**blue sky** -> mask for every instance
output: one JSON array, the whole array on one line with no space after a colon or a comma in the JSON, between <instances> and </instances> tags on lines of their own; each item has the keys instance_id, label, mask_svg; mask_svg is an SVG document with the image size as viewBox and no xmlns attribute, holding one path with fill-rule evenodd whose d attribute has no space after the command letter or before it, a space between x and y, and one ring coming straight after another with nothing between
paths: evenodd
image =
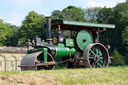
<instances>
[{"instance_id":1,"label":"blue sky","mask_svg":"<svg viewBox=\"0 0 128 85\"><path fill-rule=\"evenodd\" d=\"M125 0L0 0L0 19L2 19L6 22L11 23L15 25L20 26L25 17L28 13L29 12L33 10L38 13L40 14L44 14L46 16L50 16L52 11L55 10L61 10L65 8L70 5L73 5L77 7L86 8L99 6L102 7L106 6L109 7L113 7L118 3L125 2Z\"/></svg>"}]
</instances>

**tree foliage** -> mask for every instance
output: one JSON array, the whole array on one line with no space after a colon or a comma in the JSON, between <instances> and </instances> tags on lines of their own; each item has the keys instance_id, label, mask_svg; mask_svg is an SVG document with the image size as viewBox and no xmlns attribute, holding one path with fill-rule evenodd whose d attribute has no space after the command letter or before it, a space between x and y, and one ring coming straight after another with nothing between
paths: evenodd
<instances>
[{"instance_id":1,"label":"tree foliage","mask_svg":"<svg viewBox=\"0 0 128 85\"><path fill-rule=\"evenodd\" d=\"M59 10L55 10L53 11L51 17L52 15L52 19L62 19L62 12Z\"/></svg>"},{"instance_id":2,"label":"tree foliage","mask_svg":"<svg viewBox=\"0 0 128 85\"><path fill-rule=\"evenodd\" d=\"M8 29L7 28L3 22L3 20L0 20L0 45L4 45L3 44L2 42L7 39L7 37L6 39Z\"/></svg>"},{"instance_id":3,"label":"tree foliage","mask_svg":"<svg viewBox=\"0 0 128 85\"><path fill-rule=\"evenodd\" d=\"M112 35L116 35L114 36L113 37L113 42L115 41L117 43L113 43L115 45L114 48L117 48L120 53L124 55L126 55L126 48L125 50L126 44L124 43L124 39L127 39L121 36L125 34L122 33L126 33L123 31L127 31L124 29L127 28L128 23L127 20L128 19L125 13L127 13L128 9L128 3L121 3L119 4L113 8L114 12L113 10L113 18L110 20L113 20L114 24L115 22L116 28L116 29L112 31L114 32L110 34Z\"/></svg>"},{"instance_id":4,"label":"tree foliage","mask_svg":"<svg viewBox=\"0 0 128 85\"><path fill-rule=\"evenodd\" d=\"M17 33L18 27L17 27L14 25L13 25L6 23L1 19L0 20L0 45L2 46L3 45L10 46L14 46L18 43L17 42L16 38L17 40L16 35L13 34Z\"/></svg>"},{"instance_id":5,"label":"tree foliage","mask_svg":"<svg viewBox=\"0 0 128 85\"><path fill-rule=\"evenodd\" d=\"M87 22L92 22L90 23L94 22L92 23L97 23L97 19L98 17L97 16L99 12L102 8L98 7L94 7L92 8L88 8L84 10L84 17Z\"/></svg>"},{"instance_id":6,"label":"tree foliage","mask_svg":"<svg viewBox=\"0 0 128 85\"><path fill-rule=\"evenodd\" d=\"M8 38L4 41L4 45L9 46L16 46L18 43L18 38L17 34L19 27L15 26L16 25L7 24L6 25L8 28L8 35L6 37Z\"/></svg>"},{"instance_id":7,"label":"tree foliage","mask_svg":"<svg viewBox=\"0 0 128 85\"><path fill-rule=\"evenodd\" d=\"M28 12L30 13L26 16L24 22L23 20L23 24L19 30L19 39L20 37L19 42L21 43L25 43L28 39L32 40L34 37L38 35L40 37L44 39L46 38L46 34L44 26L45 20L45 18L37 13L33 11L30 11L32 12Z\"/></svg>"},{"instance_id":8,"label":"tree foliage","mask_svg":"<svg viewBox=\"0 0 128 85\"><path fill-rule=\"evenodd\" d=\"M110 23L110 20L112 12L112 8L108 8L104 7L105 8L100 9L97 14L97 20L95 20L99 23L105 23L103 24L107 23L106 24Z\"/></svg>"},{"instance_id":9,"label":"tree foliage","mask_svg":"<svg viewBox=\"0 0 128 85\"><path fill-rule=\"evenodd\" d=\"M84 21L84 13L82 9L74 6L68 6L68 7L63 9L62 14L62 18L65 20L71 20L80 21Z\"/></svg>"},{"instance_id":10,"label":"tree foliage","mask_svg":"<svg viewBox=\"0 0 128 85\"><path fill-rule=\"evenodd\" d=\"M125 65L124 59L122 55L115 49L112 56L113 57L112 60L112 65L116 66L121 65Z\"/></svg>"},{"instance_id":11,"label":"tree foliage","mask_svg":"<svg viewBox=\"0 0 128 85\"><path fill-rule=\"evenodd\" d=\"M84 12L81 8L73 6L68 6L68 7L63 9L62 11L56 10L53 11L52 14L53 19L61 19L66 20L79 21L84 21Z\"/></svg>"},{"instance_id":12,"label":"tree foliage","mask_svg":"<svg viewBox=\"0 0 128 85\"><path fill-rule=\"evenodd\" d=\"M128 45L128 25L124 30L122 34L122 40L125 45Z\"/></svg>"}]
</instances>

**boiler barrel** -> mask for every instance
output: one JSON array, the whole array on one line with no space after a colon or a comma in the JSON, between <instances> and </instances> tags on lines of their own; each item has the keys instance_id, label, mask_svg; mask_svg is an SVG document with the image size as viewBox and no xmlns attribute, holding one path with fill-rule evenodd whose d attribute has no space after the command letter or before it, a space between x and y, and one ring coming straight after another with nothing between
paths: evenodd
<instances>
[{"instance_id":1,"label":"boiler barrel","mask_svg":"<svg viewBox=\"0 0 128 85\"><path fill-rule=\"evenodd\" d=\"M73 48L61 47L56 47L56 57L59 58L63 58L75 55L76 50Z\"/></svg>"}]
</instances>

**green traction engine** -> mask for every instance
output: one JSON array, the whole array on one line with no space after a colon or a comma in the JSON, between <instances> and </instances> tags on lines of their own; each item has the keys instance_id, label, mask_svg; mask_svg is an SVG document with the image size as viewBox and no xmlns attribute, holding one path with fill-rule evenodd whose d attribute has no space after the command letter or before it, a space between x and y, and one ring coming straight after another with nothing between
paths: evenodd
<instances>
[{"instance_id":1,"label":"green traction engine","mask_svg":"<svg viewBox=\"0 0 128 85\"><path fill-rule=\"evenodd\" d=\"M84 68L92 67L99 68L108 66L110 62L110 59L108 51L108 43L105 47L102 43L101 45L99 38L103 38L105 38L101 36L99 37L99 33L107 31L107 30L115 28L115 25L105 24L99 24L80 22L73 21L57 20L52 20L51 17L47 17L46 20L46 26L45 26L47 30L47 42L42 42L40 38L38 37L35 38L35 44L33 49L27 51L27 55L22 58L20 66L21 68L21 70L34 70L49 69L53 69L56 65L61 66L65 66L68 68L73 68L86 67ZM51 28L53 33L54 31L54 36L51 36Z\"/></svg>"}]
</instances>

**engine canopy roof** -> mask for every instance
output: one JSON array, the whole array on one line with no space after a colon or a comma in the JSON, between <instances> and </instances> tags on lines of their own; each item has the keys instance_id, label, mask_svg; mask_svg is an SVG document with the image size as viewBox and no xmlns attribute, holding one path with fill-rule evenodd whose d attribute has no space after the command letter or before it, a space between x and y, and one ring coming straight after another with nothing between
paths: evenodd
<instances>
[{"instance_id":1,"label":"engine canopy roof","mask_svg":"<svg viewBox=\"0 0 128 85\"><path fill-rule=\"evenodd\" d=\"M58 28L58 25L60 25L60 28L66 30L71 30L84 29L98 29L96 28L103 29L105 28L110 29L114 29L115 27L115 25L111 24L102 24L92 23L82 22L74 21L60 20L53 20L52 23L52 29L54 29Z\"/></svg>"}]
</instances>

